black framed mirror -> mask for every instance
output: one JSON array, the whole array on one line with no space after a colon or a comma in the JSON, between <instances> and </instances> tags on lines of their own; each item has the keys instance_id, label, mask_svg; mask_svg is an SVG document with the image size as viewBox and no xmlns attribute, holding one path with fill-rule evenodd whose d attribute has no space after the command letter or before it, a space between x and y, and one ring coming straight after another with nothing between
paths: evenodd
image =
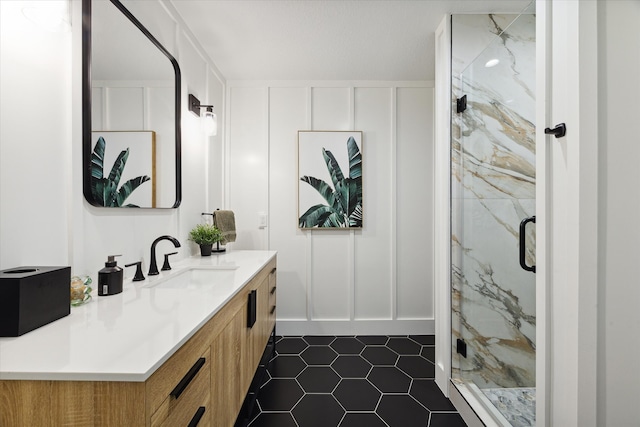
<instances>
[{"instance_id":1,"label":"black framed mirror","mask_svg":"<svg viewBox=\"0 0 640 427\"><path fill-rule=\"evenodd\" d=\"M82 0L83 150L83 192L85 198L92 206L138 208L177 208L181 202L181 74L177 61L125 6L117 0Z\"/></svg>"}]
</instances>

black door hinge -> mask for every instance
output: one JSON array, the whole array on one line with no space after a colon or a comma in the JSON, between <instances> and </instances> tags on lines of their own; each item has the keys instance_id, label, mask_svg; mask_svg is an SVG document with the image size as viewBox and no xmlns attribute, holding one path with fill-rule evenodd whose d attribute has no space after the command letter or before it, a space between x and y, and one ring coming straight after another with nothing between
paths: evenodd
<instances>
[{"instance_id":1,"label":"black door hinge","mask_svg":"<svg viewBox=\"0 0 640 427\"><path fill-rule=\"evenodd\" d=\"M566 134L566 127L565 123L561 123L557 125L552 129L550 128L545 128L544 131L545 134L553 134L556 138L560 138L565 136Z\"/></svg>"},{"instance_id":2,"label":"black door hinge","mask_svg":"<svg viewBox=\"0 0 640 427\"><path fill-rule=\"evenodd\" d=\"M457 103L457 107L456 109L457 113L461 113L465 111L467 107L467 95L465 95L460 98L457 98L456 105Z\"/></svg>"},{"instance_id":3,"label":"black door hinge","mask_svg":"<svg viewBox=\"0 0 640 427\"><path fill-rule=\"evenodd\" d=\"M466 358L467 356L467 346L464 340L460 339L457 339L456 346L457 353L461 354L462 356Z\"/></svg>"}]
</instances>

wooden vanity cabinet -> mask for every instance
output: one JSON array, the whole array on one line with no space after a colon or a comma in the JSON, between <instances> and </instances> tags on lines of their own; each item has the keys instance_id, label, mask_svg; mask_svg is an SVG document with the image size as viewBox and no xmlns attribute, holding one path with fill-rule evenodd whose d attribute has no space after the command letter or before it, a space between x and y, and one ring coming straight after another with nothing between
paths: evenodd
<instances>
[{"instance_id":1,"label":"wooden vanity cabinet","mask_svg":"<svg viewBox=\"0 0 640 427\"><path fill-rule=\"evenodd\" d=\"M269 283L268 285L269 289L268 312L268 332L271 333L275 327L276 319L276 298L277 292L276 274L277 270L274 265L270 272L269 277Z\"/></svg>"},{"instance_id":2,"label":"wooden vanity cabinet","mask_svg":"<svg viewBox=\"0 0 640 427\"><path fill-rule=\"evenodd\" d=\"M275 282L275 257L173 355L144 382L62 381L36 381L0 380L0 427L42 426L117 426L174 427L178 426L219 427L232 427L241 409L273 327L275 317L270 308L273 298L270 285ZM255 323L249 328L249 294L255 290Z\"/></svg>"}]
</instances>

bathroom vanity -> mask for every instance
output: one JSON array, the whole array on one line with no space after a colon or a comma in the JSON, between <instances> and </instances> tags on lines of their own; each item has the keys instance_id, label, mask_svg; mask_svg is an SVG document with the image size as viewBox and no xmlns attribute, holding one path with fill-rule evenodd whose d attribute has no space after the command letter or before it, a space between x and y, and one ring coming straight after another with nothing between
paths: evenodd
<instances>
[{"instance_id":1,"label":"bathroom vanity","mask_svg":"<svg viewBox=\"0 0 640 427\"><path fill-rule=\"evenodd\" d=\"M216 256L191 258L176 264L172 270L141 282L126 281L122 294L97 298L84 306L73 308L69 316L18 338L0 338L0 426L47 426L70 425L121 426L233 426L237 418L256 372L272 340L275 322L276 274L276 253L272 251L238 251Z\"/></svg>"}]
</instances>

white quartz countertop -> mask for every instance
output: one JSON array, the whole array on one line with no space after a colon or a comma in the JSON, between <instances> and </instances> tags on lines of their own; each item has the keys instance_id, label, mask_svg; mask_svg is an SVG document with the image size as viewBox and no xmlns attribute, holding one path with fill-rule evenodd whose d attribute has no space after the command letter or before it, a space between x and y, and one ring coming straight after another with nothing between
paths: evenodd
<instances>
[{"instance_id":1,"label":"white quartz countertop","mask_svg":"<svg viewBox=\"0 0 640 427\"><path fill-rule=\"evenodd\" d=\"M145 381L212 317L276 255L276 251L232 251L222 254L214 254L210 257L193 257L172 264L172 270L139 282L125 280L122 294L100 297L93 285L92 301L80 307L72 307L70 315L16 338L0 338L0 380L70 380L93 381ZM162 282L191 268L224 268L224 282L216 284L197 284L176 288L161 286Z\"/></svg>"}]
</instances>

